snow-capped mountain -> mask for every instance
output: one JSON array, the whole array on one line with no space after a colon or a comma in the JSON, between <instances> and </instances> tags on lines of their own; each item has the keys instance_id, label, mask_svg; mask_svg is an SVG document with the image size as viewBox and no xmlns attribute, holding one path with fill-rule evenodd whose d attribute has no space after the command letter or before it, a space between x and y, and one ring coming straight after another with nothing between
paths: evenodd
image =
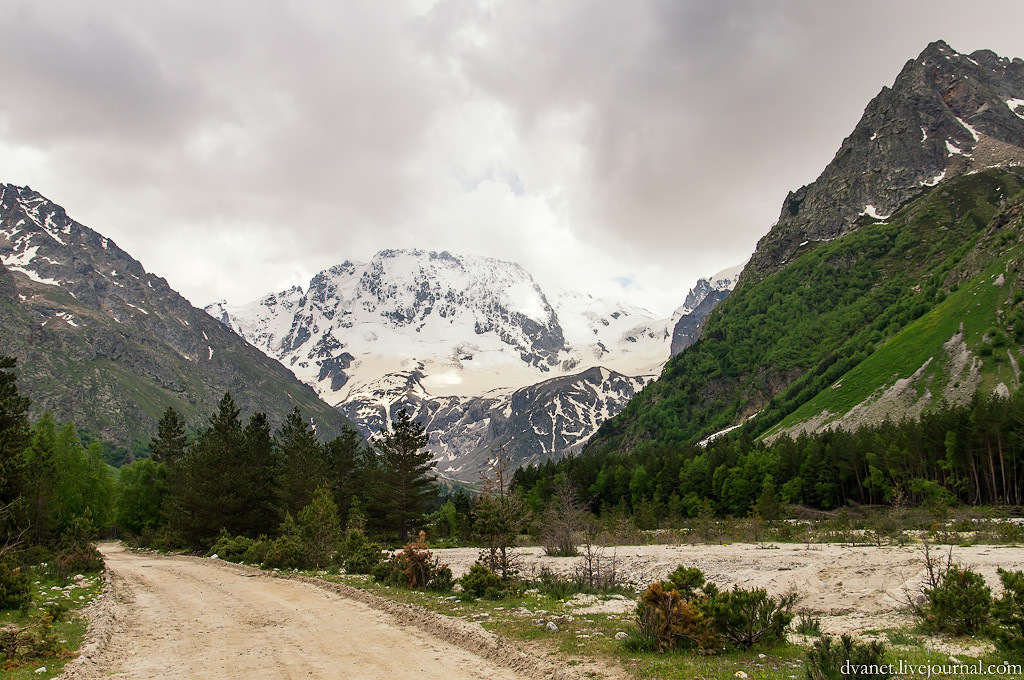
<instances>
[{"instance_id":1,"label":"snow-capped mountain","mask_svg":"<svg viewBox=\"0 0 1024 680\"><path fill-rule=\"evenodd\" d=\"M257 302L235 306L220 301L206 310L266 353L292 369L300 379L314 386L329 403L341 404L355 392L396 371L417 369L424 387L431 395L480 395L492 390L511 390L599 365L630 375L657 372L668 357L669 323L644 310L578 293L560 291L552 294L553 304L522 266L491 258L413 250L385 250L366 263L347 262L316 274L306 291L297 288L265 296Z\"/></svg>"},{"instance_id":2,"label":"snow-capped mountain","mask_svg":"<svg viewBox=\"0 0 1024 680\"><path fill-rule=\"evenodd\" d=\"M433 397L424 390L421 381L422 373L416 369L393 374L352 395L339 409L362 428L367 435L378 432L404 407L416 420L423 423L431 436L429 445L437 461L437 470L444 477L475 482L496 448L502 446L507 455L519 465L541 462L577 452L603 421L617 413L653 376L628 377L596 366L574 375L554 378L510 392L471 397Z\"/></svg>"},{"instance_id":3,"label":"snow-capped mountain","mask_svg":"<svg viewBox=\"0 0 1024 680\"><path fill-rule=\"evenodd\" d=\"M565 290L544 291L520 265L498 259L418 250L385 250L366 263L347 262L316 274L306 290L296 287L238 307L221 301L206 310L267 354L283 363L357 424L366 437L380 432L402 407L426 425L440 474L475 482L489 455L499 445L519 464L559 456L578 450L603 421L619 412L634 394L659 374L670 353L673 328L688 321L695 335L704 317L736 283L734 269L700 281L673 318L662 319L629 304Z\"/></svg>"}]
</instances>

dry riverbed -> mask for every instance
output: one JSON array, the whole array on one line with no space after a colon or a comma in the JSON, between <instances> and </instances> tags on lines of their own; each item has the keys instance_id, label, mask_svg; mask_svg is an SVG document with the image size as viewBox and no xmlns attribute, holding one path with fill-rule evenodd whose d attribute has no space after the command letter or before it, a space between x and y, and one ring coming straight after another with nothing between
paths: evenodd
<instances>
[{"instance_id":1,"label":"dry riverbed","mask_svg":"<svg viewBox=\"0 0 1024 680\"><path fill-rule=\"evenodd\" d=\"M432 607L456 616L443 616L420 607L394 602L345 585L296 576L284 577L212 559L132 553L113 543L102 546L108 567L108 594L93 607L87 644L61 677L74 678L411 678L534 678L623 677L624 669L605 662L569 657L564 651L585 646L588 618L599 618L618 628L627 626L636 601L624 596L601 597L579 595L567 602L521 609L528 629L540 631L533 642L509 642L484 629L476 620L485 620L498 631L497 621L440 597ZM613 557L619 580L637 589L664 577L679 564L699 567L717 585L765 588L772 594L798 593L797 609L820 616L825 632L871 634L912 624L904 610L907 594L917 592L925 573L922 547L854 547L832 544L622 546L604 551L605 560ZM1020 569L1024 563L1024 547L992 545L953 548L953 561L979 571L998 593L997 567ZM579 558L550 558L536 547L517 550L525 576L545 568L570 575L579 565ZM446 549L433 552L460 577L477 559L478 549ZM544 621L537 607L559 610L562 640L559 655L544 641ZM937 546L944 559L950 548ZM956 644L945 653L960 653Z\"/></svg>"}]
</instances>

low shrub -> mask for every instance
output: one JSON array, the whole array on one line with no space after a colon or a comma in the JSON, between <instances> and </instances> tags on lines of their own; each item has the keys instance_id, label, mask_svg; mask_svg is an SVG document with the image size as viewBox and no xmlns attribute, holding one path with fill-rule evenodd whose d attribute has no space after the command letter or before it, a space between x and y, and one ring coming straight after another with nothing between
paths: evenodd
<instances>
[{"instance_id":1,"label":"low shrub","mask_svg":"<svg viewBox=\"0 0 1024 680\"><path fill-rule=\"evenodd\" d=\"M0 610L18 610L27 607L31 599L31 592L30 579L22 568L12 568L6 560L0 562Z\"/></svg>"},{"instance_id":2,"label":"low shrub","mask_svg":"<svg viewBox=\"0 0 1024 680\"><path fill-rule=\"evenodd\" d=\"M820 618L807 611L802 611L796 615L793 625L793 629L796 633L811 637L819 637L822 633Z\"/></svg>"},{"instance_id":3,"label":"low shrub","mask_svg":"<svg viewBox=\"0 0 1024 680\"><path fill-rule=\"evenodd\" d=\"M231 536L227 529L222 529L213 545L207 553L207 557L215 555L222 559L230 561L250 561L245 559L246 554L251 551L255 542L253 539L243 536Z\"/></svg>"},{"instance_id":4,"label":"low shrub","mask_svg":"<svg viewBox=\"0 0 1024 680\"><path fill-rule=\"evenodd\" d=\"M468 572L459 579L464 596L492 599L500 599L504 590L503 583L499 576L480 563L475 563Z\"/></svg>"},{"instance_id":5,"label":"low shrub","mask_svg":"<svg viewBox=\"0 0 1024 680\"><path fill-rule=\"evenodd\" d=\"M419 539L406 545L387 560L377 565L372 572L375 579L390 585L404 587L411 589L425 589L443 591L450 590L453 584L452 572L448 566L440 563L426 547L422 531Z\"/></svg>"},{"instance_id":6,"label":"low shrub","mask_svg":"<svg viewBox=\"0 0 1024 680\"><path fill-rule=\"evenodd\" d=\"M371 574L382 560L382 547L376 543L369 542L360 530L350 530L341 548L342 560L346 571L351 574Z\"/></svg>"},{"instance_id":7,"label":"low shrub","mask_svg":"<svg viewBox=\"0 0 1024 680\"><path fill-rule=\"evenodd\" d=\"M99 572L103 570L104 565L102 555L96 547L97 533L92 522L90 510L86 509L85 513L72 519L61 536L56 557L57 570L60 576L65 577L79 573Z\"/></svg>"},{"instance_id":8,"label":"low shrub","mask_svg":"<svg viewBox=\"0 0 1024 680\"><path fill-rule=\"evenodd\" d=\"M827 634L816 640L812 648L808 650L805 663L805 675L807 680L886 680L892 676L884 659L885 646L880 640L865 643L859 642L849 635L844 634L838 639Z\"/></svg>"},{"instance_id":9,"label":"low shrub","mask_svg":"<svg viewBox=\"0 0 1024 680\"><path fill-rule=\"evenodd\" d=\"M1012 654L1024 654L1024 571L1008 571L1000 568L998 572L1003 588L1003 595L993 603L992 613L994 621L993 636L997 648L1005 653Z\"/></svg>"},{"instance_id":10,"label":"low shrub","mask_svg":"<svg viewBox=\"0 0 1024 680\"><path fill-rule=\"evenodd\" d=\"M963 569L951 563L942 573L936 586L925 590L927 602L921 609L923 627L930 632L944 632L956 635L973 634L980 632L985 628L990 618L992 603L991 591L981 575L969 569Z\"/></svg>"},{"instance_id":11,"label":"low shrub","mask_svg":"<svg viewBox=\"0 0 1024 680\"><path fill-rule=\"evenodd\" d=\"M796 598L796 593L783 596L777 600L769 596L764 589L754 589L750 590L735 587L708 599L706 610L713 622L714 628L726 641L739 648L748 649L757 644L775 645L785 641L786 630L793 618L791 610Z\"/></svg>"},{"instance_id":12,"label":"low shrub","mask_svg":"<svg viewBox=\"0 0 1024 680\"><path fill-rule=\"evenodd\" d=\"M721 591L712 583L708 582L699 569L680 566L664 581L651 584L642 596L637 616L638 627L652 625L659 650L672 649L679 647L695 647L707 652L719 651L724 645L747 649L755 645L772 645L784 642L786 630L793 618L791 610L796 598L795 594L776 599L769 596L764 589L749 590L737 587L729 591Z\"/></svg>"}]
</instances>

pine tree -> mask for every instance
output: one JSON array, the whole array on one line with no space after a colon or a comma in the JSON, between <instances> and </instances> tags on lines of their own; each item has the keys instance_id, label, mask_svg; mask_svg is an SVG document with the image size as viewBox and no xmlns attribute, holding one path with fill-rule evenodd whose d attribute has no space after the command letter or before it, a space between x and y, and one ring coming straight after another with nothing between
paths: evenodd
<instances>
[{"instance_id":1,"label":"pine tree","mask_svg":"<svg viewBox=\"0 0 1024 680\"><path fill-rule=\"evenodd\" d=\"M341 536L341 525L337 508L328 485L324 484L316 488L311 502L298 515L299 532L308 561L317 568L329 565L337 553Z\"/></svg>"},{"instance_id":2,"label":"pine tree","mask_svg":"<svg viewBox=\"0 0 1024 680\"><path fill-rule=\"evenodd\" d=\"M356 429L346 427L343 434L328 442L325 446L326 461L335 495L335 501L341 513L342 525L348 522L348 510L359 495L363 493L366 485L365 447L362 438Z\"/></svg>"},{"instance_id":3,"label":"pine tree","mask_svg":"<svg viewBox=\"0 0 1024 680\"><path fill-rule=\"evenodd\" d=\"M229 392L219 402L218 411L210 420L210 426L203 430L188 449L182 462L170 471L170 491L168 501L168 511L171 528L179 533L190 547L204 547L213 540L223 527L235 535L245 529L243 486L240 479L244 473L244 452L245 440L237 409Z\"/></svg>"},{"instance_id":4,"label":"pine tree","mask_svg":"<svg viewBox=\"0 0 1024 680\"><path fill-rule=\"evenodd\" d=\"M32 542L37 545L48 539L53 527L53 511L56 500L58 469L56 454L57 426L53 416L46 412L32 429L31 444L24 450L22 467L26 481L24 490L32 536Z\"/></svg>"},{"instance_id":5,"label":"pine tree","mask_svg":"<svg viewBox=\"0 0 1024 680\"><path fill-rule=\"evenodd\" d=\"M30 435L30 428L28 418L29 399L19 394L14 371L16 358L8 356L0 356L0 503L7 504L14 500L21 492L21 479L20 470L22 462L21 454L28 444Z\"/></svg>"},{"instance_id":6,"label":"pine tree","mask_svg":"<svg viewBox=\"0 0 1024 680\"><path fill-rule=\"evenodd\" d=\"M278 433L277 442L279 453L279 485L282 505L285 511L296 514L309 504L317 487L328 481L328 463L324 446L316 437L308 423L296 407L292 412L287 415Z\"/></svg>"},{"instance_id":7,"label":"pine tree","mask_svg":"<svg viewBox=\"0 0 1024 680\"><path fill-rule=\"evenodd\" d=\"M278 498L277 469L274 442L268 417L263 412L256 412L251 417L243 435L244 442L241 467L238 471L240 486L238 490L243 515L239 529L240 534L254 537L263 534L270 534L281 521Z\"/></svg>"},{"instance_id":8,"label":"pine tree","mask_svg":"<svg viewBox=\"0 0 1024 680\"><path fill-rule=\"evenodd\" d=\"M184 424L176 410L168 406L158 423L158 433L156 438L152 438L150 442L150 448L153 460L165 464L170 468L174 467L184 458L187 442Z\"/></svg>"},{"instance_id":9,"label":"pine tree","mask_svg":"<svg viewBox=\"0 0 1024 680\"><path fill-rule=\"evenodd\" d=\"M422 518L427 501L435 492L434 481L428 474L434 465L429 451L420 451L429 442L424 426L412 420L406 409L402 409L392 422L392 430L383 429L375 441L381 468L381 483L378 489L377 501L384 512L384 528L397 532L402 543L406 542L413 524Z\"/></svg>"}]
</instances>

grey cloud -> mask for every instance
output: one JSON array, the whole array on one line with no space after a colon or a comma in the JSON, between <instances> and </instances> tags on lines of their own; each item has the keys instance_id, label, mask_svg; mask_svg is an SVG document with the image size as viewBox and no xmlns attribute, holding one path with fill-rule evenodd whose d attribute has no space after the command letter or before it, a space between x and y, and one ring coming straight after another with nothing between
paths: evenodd
<instances>
[{"instance_id":1,"label":"grey cloud","mask_svg":"<svg viewBox=\"0 0 1024 680\"><path fill-rule=\"evenodd\" d=\"M131 0L36 0L0 10L0 144L12 152L0 159L2 180L30 184L66 205L73 216L108 234L199 303L224 295L256 298L267 282L394 246L459 249L535 262L556 278L571 260L580 285L634 275L635 289L685 290L695 277L740 262L774 221L786 192L814 179L853 127L868 100L932 39L943 38L962 51L988 47L1008 56L1024 56L1019 34L1024 8L1015 2L989 0L965 8L952 0L813 2L809 0L744 0L739 2L572 0L521 2L422 2L218 0L150 4ZM208 249L238 247L259 261L223 273L223 256ZM548 258L543 230L549 221L558 232L558 243L577 252ZM187 270L166 253L194 247ZM965 12L993 20L965 22ZM495 115L490 127L473 117ZM542 234L531 242L519 233Z\"/></svg>"}]
</instances>

